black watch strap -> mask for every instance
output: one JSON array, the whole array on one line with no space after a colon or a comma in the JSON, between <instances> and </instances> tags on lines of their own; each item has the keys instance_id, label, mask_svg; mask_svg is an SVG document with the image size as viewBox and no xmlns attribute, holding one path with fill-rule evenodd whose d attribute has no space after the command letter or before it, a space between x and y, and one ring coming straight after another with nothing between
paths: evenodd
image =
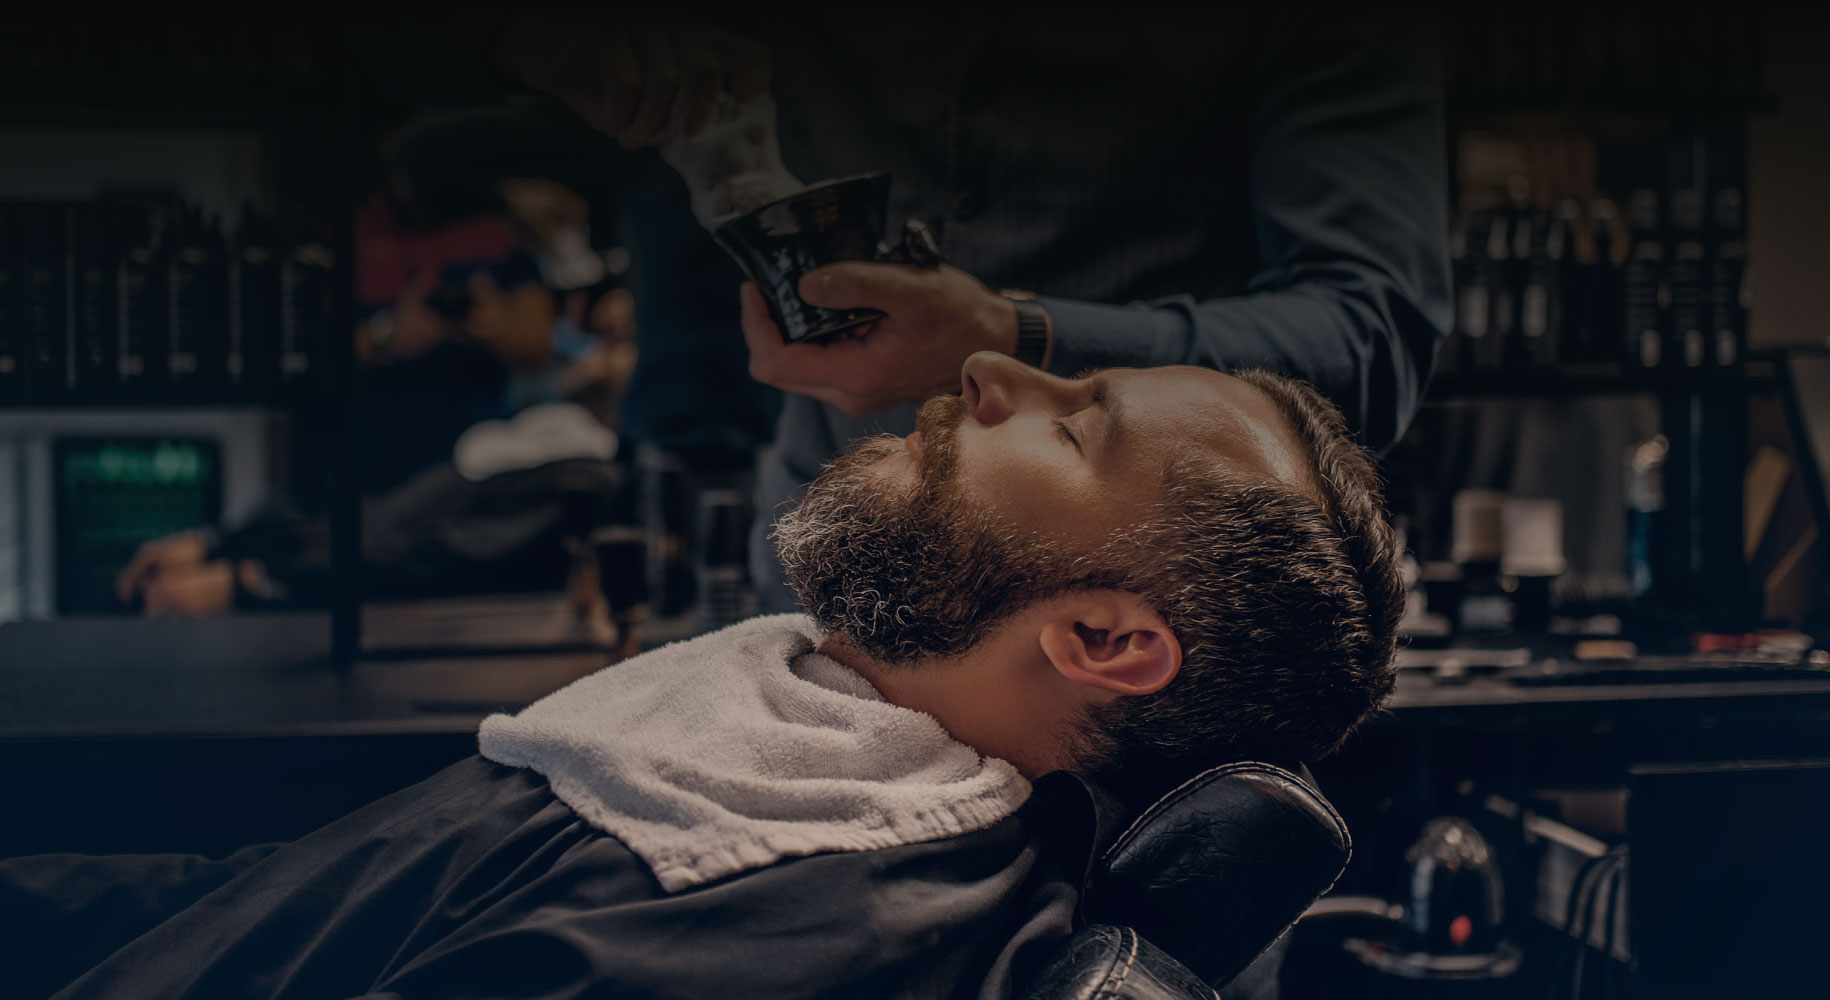
<instances>
[{"instance_id":1,"label":"black watch strap","mask_svg":"<svg viewBox=\"0 0 1830 1000\"><path fill-rule=\"evenodd\" d=\"M1017 360L1033 367L1042 367L1049 351L1052 324L1050 315L1045 307L1037 301L1033 293L1016 290L1004 290L999 293L1011 300L1016 310L1018 322L1018 336L1015 349L1012 356Z\"/></svg>"}]
</instances>

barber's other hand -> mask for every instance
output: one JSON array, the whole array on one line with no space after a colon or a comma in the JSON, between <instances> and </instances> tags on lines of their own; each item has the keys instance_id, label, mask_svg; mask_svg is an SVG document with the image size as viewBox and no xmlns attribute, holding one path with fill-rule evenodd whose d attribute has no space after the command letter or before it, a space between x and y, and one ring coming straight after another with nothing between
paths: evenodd
<instances>
[{"instance_id":1,"label":"barber's other hand","mask_svg":"<svg viewBox=\"0 0 1830 1000\"><path fill-rule=\"evenodd\" d=\"M770 69L769 51L757 43L712 26L682 21L642 19L601 12L558 13L548 11L510 17L486 57L492 70L507 81L560 98L591 126L632 149L655 144L679 128L692 135L709 122L721 90L740 103L769 89Z\"/></svg>"},{"instance_id":2,"label":"barber's other hand","mask_svg":"<svg viewBox=\"0 0 1830 1000\"><path fill-rule=\"evenodd\" d=\"M740 290L743 332L750 354L750 374L760 382L826 402L855 417L959 389L960 369L967 357L983 349L1012 354L1018 338L1015 304L988 289L974 277L951 266L928 268L895 264L843 263L822 267L802 277L798 291L809 304L832 309L871 308L886 313L881 319L839 338L815 343L785 344L757 286L747 281Z\"/></svg>"}]
</instances>

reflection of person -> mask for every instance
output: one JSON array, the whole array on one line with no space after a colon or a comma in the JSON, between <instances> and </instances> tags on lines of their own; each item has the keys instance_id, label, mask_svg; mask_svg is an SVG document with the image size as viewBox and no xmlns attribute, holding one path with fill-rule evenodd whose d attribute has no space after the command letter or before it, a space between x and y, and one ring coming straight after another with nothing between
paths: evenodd
<instances>
[{"instance_id":1,"label":"reflection of person","mask_svg":"<svg viewBox=\"0 0 1830 1000\"><path fill-rule=\"evenodd\" d=\"M1340 415L1305 386L1272 376L1172 367L1062 380L988 352L965 363L960 394L928 403L912 436L864 441L818 480L778 532L783 561L812 614L759 618L604 669L513 716L486 720L475 758L284 847L252 849L225 859L37 857L0 863L0 909L23 918L0 945L11 988L47 993L94 966L66 995L94 997L265 995L281 996L1012 996L1071 929L1081 875L1129 810L1204 768L1234 759L1301 760L1332 752L1389 691L1401 593L1376 481L1365 453L1345 438Z\"/></svg>"},{"instance_id":2,"label":"reflection of person","mask_svg":"<svg viewBox=\"0 0 1830 1000\"><path fill-rule=\"evenodd\" d=\"M635 358L627 294L567 297L576 315L562 325L554 299L514 227L496 215L463 216L419 232L400 225L393 205L378 191L358 217L359 301L371 312L356 331L362 447L364 585L372 596L427 596L473 588L500 590L560 587L566 568L559 523L567 492L611 488L617 474L580 468L512 477L483 488L452 470L453 446L471 429L557 397L587 405L600 423L613 420ZM237 525L205 528L146 541L117 576L116 595L121 604L152 617L208 616L239 609L325 606L331 585L328 518L275 500ZM579 227L583 208L558 184L521 180L510 185L508 200L528 229ZM556 347L563 334L571 350Z\"/></svg>"},{"instance_id":3,"label":"reflection of person","mask_svg":"<svg viewBox=\"0 0 1830 1000\"><path fill-rule=\"evenodd\" d=\"M754 376L787 391L775 448L760 470L759 512L772 513L853 438L879 431L907 432L916 402L946 387L965 356L989 348L1065 376L1093 366L1195 364L1219 370L1257 366L1304 377L1340 405L1363 442L1381 448L1400 436L1418 402L1448 314L1441 104L1430 34L1386 11L1353 19L1282 8L1225 18L949 19L875 12L868 18L761 19L749 27L774 50L769 87L780 109L781 150L788 169L807 181L884 169L894 178L891 218L919 218L932 224L952 265L935 269L846 264L808 276L799 290L814 305L879 308L888 314L862 337L824 345L782 343L755 295L745 293L743 326ZM558 96L630 146L658 140L671 126L658 109L718 78L717 47L697 46L690 72L650 72L671 50L640 26L600 35L574 22L564 45L506 44L496 54L504 75ZM765 587L773 559L758 533L753 562ZM764 593L785 608L785 590ZM663 54L629 59L629 48Z\"/></svg>"}]
</instances>

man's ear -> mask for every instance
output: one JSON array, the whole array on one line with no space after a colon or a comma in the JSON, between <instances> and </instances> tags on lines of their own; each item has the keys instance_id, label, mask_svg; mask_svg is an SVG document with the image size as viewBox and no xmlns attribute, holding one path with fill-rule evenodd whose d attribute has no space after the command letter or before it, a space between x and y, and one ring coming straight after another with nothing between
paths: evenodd
<instances>
[{"instance_id":1,"label":"man's ear","mask_svg":"<svg viewBox=\"0 0 1830 1000\"><path fill-rule=\"evenodd\" d=\"M1176 678L1183 661L1179 642L1162 617L1139 596L1125 591L1104 590L1074 593L1050 602L1038 636L1041 650L1057 672L1066 679L1130 696L1147 695L1160 690Z\"/></svg>"}]
</instances>

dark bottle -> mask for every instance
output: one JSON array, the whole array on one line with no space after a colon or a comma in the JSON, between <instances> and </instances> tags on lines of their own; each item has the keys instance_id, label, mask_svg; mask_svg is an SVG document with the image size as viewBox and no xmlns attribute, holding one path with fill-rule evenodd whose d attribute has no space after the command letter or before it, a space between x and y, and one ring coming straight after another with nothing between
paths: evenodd
<instances>
[{"instance_id":1,"label":"dark bottle","mask_svg":"<svg viewBox=\"0 0 1830 1000\"><path fill-rule=\"evenodd\" d=\"M187 400L217 398L226 380L226 267L220 236L198 208L183 208L177 212L166 259L168 304L166 358L166 386L172 397Z\"/></svg>"},{"instance_id":2,"label":"dark bottle","mask_svg":"<svg viewBox=\"0 0 1830 1000\"><path fill-rule=\"evenodd\" d=\"M1480 368L1499 369L1508 365L1510 347L1516 336L1517 310L1517 288L1514 281L1520 270L1513 256L1513 236L1518 221L1511 212L1496 208L1491 214L1486 244L1488 292L1490 315L1487 335L1481 346Z\"/></svg>"},{"instance_id":3,"label":"dark bottle","mask_svg":"<svg viewBox=\"0 0 1830 1000\"><path fill-rule=\"evenodd\" d=\"M1706 234L1704 311L1707 328L1711 331L1710 362L1718 366L1740 365L1746 348L1748 300L1746 282L1747 250L1744 199L1742 181L1744 162L1739 137L1718 139L1711 147L1711 185L1709 226Z\"/></svg>"},{"instance_id":4,"label":"dark bottle","mask_svg":"<svg viewBox=\"0 0 1830 1000\"><path fill-rule=\"evenodd\" d=\"M1484 365L1491 322L1491 264L1488 255L1489 233L1492 223L1491 213L1481 210L1474 210L1468 213L1464 230L1465 251L1456 280L1455 336L1459 344L1459 366L1464 369L1478 369Z\"/></svg>"},{"instance_id":5,"label":"dark bottle","mask_svg":"<svg viewBox=\"0 0 1830 1000\"><path fill-rule=\"evenodd\" d=\"M1452 220L1448 236L1452 284L1455 290L1455 310L1449 335L1438 348L1433 371L1438 375L1454 373L1465 366L1466 335L1464 329L1462 290L1466 284L1468 268L1468 219L1466 211L1460 211Z\"/></svg>"},{"instance_id":6,"label":"dark bottle","mask_svg":"<svg viewBox=\"0 0 1830 1000\"><path fill-rule=\"evenodd\" d=\"M1658 194L1653 189L1635 189L1629 197L1628 210L1630 248L1622 274L1622 316L1626 367L1647 369L1661 367L1666 361L1664 336L1670 291L1664 282L1666 267L1666 241L1660 223Z\"/></svg>"},{"instance_id":7,"label":"dark bottle","mask_svg":"<svg viewBox=\"0 0 1830 1000\"><path fill-rule=\"evenodd\" d=\"M1587 360L1586 344L1592 337L1591 322L1583 287L1584 267L1593 264L1595 253L1593 234L1586 224L1579 203L1567 199L1556 205L1546 243L1546 256L1552 271L1556 304L1551 329L1557 341L1557 360L1572 362Z\"/></svg>"},{"instance_id":8,"label":"dark bottle","mask_svg":"<svg viewBox=\"0 0 1830 1000\"><path fill-rule=\"evenodd\" d=\"M281 317L281 243L276 225L249 206L245 206L229 259L228 314L229 340L227 348L226 371L231 395L241 400L269 401L277 383Z\"/></svg>"},{"instance_id":9,"label":"dark bottle","mask_svg":"<svg viewBox=\"0 0 1830 1000\"><path fill-rule=\"evenodd\" d=\"M300 222L281 261L280 286L279 374L282 384L289 389L308 392L321 387L327 375L327 354L333 335L331 328L334 316L336 259L326 227Z\"/></svg>"},{"instance_id":10,"label":"dark bottle","mask_svg":"<svg viewBox=\"0 0 1830 1000\"><path fill-rule=\"evenodd\" d=\"M1508 244L1505 258L1500 264L1500 278L1504 288L1503 296L1507 309L1502 327L1506 332L1501 345L1501 361L1509 367L1527 364L1529 354L1523 324L1525 317L1525 295L1530 276L1534 221L1531 206L1523 200L1525 189L1523 180L1515 182L1512 201L1505 212Z\"/></svg>"},{"instance_id":11,"label":"dark bottle","mask_svg":"<svg viewBox=\"0 0 1830 1000\"><path fill-rule=\"evenodd\" d=\"M1701 164L1697 162L1699 144L1690 138L1676 140L1671 170L1669 253L1665 279L1668 299L1666 349L1668 363L1694 369L1706 365L1708 358L1706 327L1703 312L1704 249L1703 234L1703 193L1700 186Z\"/></svg>"},{"instance_id":12,"label":"dark bottle","mask_svg":"<svg viewBox=\"0 0 1830 1000\"><path fill-rule=\"evenodd\" d=\"M1561 308L1559 286L1559 269L1565 252L1566 236L1551 213L1542 209L1528 209L1523 212L1514 240L1515 255L1521 262L1518 297L1517 345L1516 356L1519 363L1535 367L1548 367L1557 361Z\"/></svg>"},{"instance_id":13,"label":"dark bottle","mask_svg":"<svg viewBox=\"0 0 1830 1000\"><path fill-rule=\"evenodd\" d=\"M1626 339L1624 320L1624 276L1626 257L1632 247L1615 203L1607 199L1600 199L1591 204L1589 213L1592 248L1590 259L1582 265L1583 312L1587 318L1589 336L1587 340L1584 360L1622 363L1622 346Z\"/></svg>"},{"instance_id":14,"label":"dark bottle","mask_svg":"<svg viewBox=\"0 0 1830 1000\"><path fill-rule=\"evenodd\" d=\"M66 397L72 386L69 298L70 280L70 222L68 205L34 202L24 206L24 255L21 315L23 339L27 349L27 379L31 399L50 401Z\"/></svg>"},{"instance_id":15,"label":"dark bottle","mask_svg":"<svg viewBox=\"0 0 1830 1000\"><path fill-rule=\"evenodd\" d=\"M150 202L125 201L111 204L108 210L119 236L121 249L116 266L116 380L120 395L132 399L144 398L162 381L166 350L166 327L169 310L165 292L166 278L161 239L165 214L164 207Z\"/></svg>"},{"instance_id":16,"label":"dark bottle","mask_svg":"<svg viewBox=\"0 0 1830 1000\"><path fill-rule=\"evenodd\" d=\"M118 250L108 229L106 213L101 205L90 203L72 207L72 295L74 340L74 390L81 398L94 401L110 399L116 390L118 349L115 262Z\"/></svg>"},{"instance_id":17,"label":"dark bottle","mask_svg":"<svg viewBox=\"0 0 1830 1000\"><path fill-rule=\"evenodd\" d=\"M23 258L22 207L12 204L0 204L0 402L17 402L26 399L26 367L28 352L20 316L20 292L23 282Z\"/></svg>"}]
</instances>

